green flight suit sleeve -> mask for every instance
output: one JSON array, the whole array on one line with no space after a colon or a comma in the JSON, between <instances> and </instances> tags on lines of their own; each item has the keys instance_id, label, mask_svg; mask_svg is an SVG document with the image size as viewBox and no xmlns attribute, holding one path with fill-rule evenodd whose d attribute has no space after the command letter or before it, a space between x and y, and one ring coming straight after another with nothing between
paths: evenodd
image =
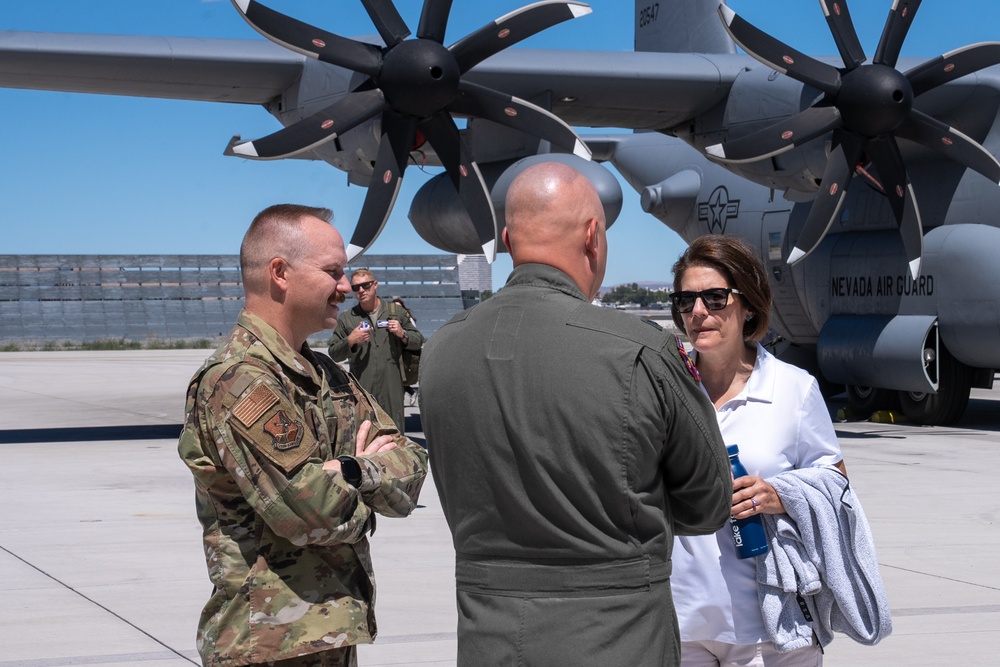
<instances>
[{"instance_id":1,"label":"green flight suit sleeve","mask_svg":"<svg viewBox=\"0 0 1000 667\"><path fill-rule=\"evenodd\" d=\"M348 328L348 319L343 314L338 318L338 322L333 332L331 343L328 349L329 356L335 361L341 362L347 359L350 353L350 345L348 341L348 336L353 328Z\"/></svg>"},{"instance_id":2,"label":"green flight suit sleeve","mask_svg":"<svg viewBox=\"0 0 1000 667\"><path fill-rule=\"evenodd\" d=\"M732 495L732 478L724 443L713 407L676 352L668 347L657 354L648 349L643 352L642 366L658 386L662 401L670 413L662 466L675 535L700 535L714 533L725 525L730 518Z\"/></svg>"},{"instance_id":3,"label":"green flight suit sleeve","mask_svg":"<svg viewBox=\"0 0 1000 667\"><path fill-rule=\"evenodd\" d=\"M400 321L406 333L407 342L404 348L411 351L419 351L422 347L425 341L423 336L413 323L411 317L402 317Z\"/></svg>"}]
</instances>

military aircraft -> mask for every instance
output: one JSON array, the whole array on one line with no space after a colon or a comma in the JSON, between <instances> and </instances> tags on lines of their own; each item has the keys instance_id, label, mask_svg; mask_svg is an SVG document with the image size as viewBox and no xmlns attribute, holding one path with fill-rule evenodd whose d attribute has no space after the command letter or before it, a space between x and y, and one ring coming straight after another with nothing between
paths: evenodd
<instances>
[{"instance_id":1,"label":"military aircraft","mask_svg":"<svg viewBox=\"0 0 1000 667\"><path fill-rule=\"evenodd\" d=\"M408 164L443 165L446 171L423 186L411 204L409 219L425 241L450 252L495 252L506 185L527 163L556 158L579 166L595 181L612 221L621 205L621 191L610 172L585 158L611 163L638 192L644 209L689 240L708 232L740 235L758 247L772 278L777 353L818 373L830 385L846 385L851 406L864 413L898 403L910 418L924 424L952 423L963 414L972 387L989 387L1000 364L1000 271L991 257L1000 237L990 215L1000 201L1000 165L993 156L1000 85L1000 45L984 43L925 61L898 58L921 2L887 1L887 23L869 64L844 0L819 0L840 56L815 59L782 43L715 0L636 0L636 52L506 49L507 45L588 11L579 1L549 1L526 6L447 46L444 37L452 0L425 0L415 37L390 0L361 0L378 35L354 40L299 21L254 0L233 0L234 7L266 40L158 39L41 33L5 33L0 40L0 86L256 104L263 105L285 128L263 138L229 142L229 153L256 159L291 157L323 160L348 173L350 181L370 188L351 246L354 257L372 245L385 223ZM572 128L631 128L632 134L578 135Z\"/></svg>"}]
</instances>

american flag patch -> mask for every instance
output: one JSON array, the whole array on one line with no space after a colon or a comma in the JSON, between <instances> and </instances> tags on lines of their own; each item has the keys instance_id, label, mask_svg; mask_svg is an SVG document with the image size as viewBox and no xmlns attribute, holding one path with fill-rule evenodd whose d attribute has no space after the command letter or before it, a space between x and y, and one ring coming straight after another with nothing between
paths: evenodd
<instances>
[{"instance_id":1,"label":"american flag patch","mask_svg":"<svg viewBox=\"0 0 1000 667\"><path fill-rule=\"evenodd\" d=\"M688 371L695 381L700 382L700 374L697 368L687 352L687 351L680 336L675 336L675 340L678 348L679 354Z\"/></svg>"},{"instance_id":2,"label":"american flag patch","mask_svg":"<svg viewBox=\"0 0 1000 667\"><path fill-rule=\"evenodd\" d=\"M257 387L248 395L243 398L234 406L232 414L243 426L248 427L257 421L269 408L278 403L279 399L270 388L262 384Z\"/></svg>"}]
</instances>

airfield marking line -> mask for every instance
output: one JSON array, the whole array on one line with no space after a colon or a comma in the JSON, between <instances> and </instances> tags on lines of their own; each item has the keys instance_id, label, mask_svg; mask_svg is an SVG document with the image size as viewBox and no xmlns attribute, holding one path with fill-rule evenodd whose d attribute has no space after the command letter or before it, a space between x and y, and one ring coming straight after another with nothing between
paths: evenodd
<instances>
[{"instance_id":1,"label":"airfield marking line","mask_svg":"<svg viewBox=\"0 0 1000 667\"><path fill-rule=\"evenodd\" d=\"M84 599L115 617L176 655L181 658L195 665L199 664L164 642L107 607L96 601L74 588L16 554L0 544L0 550L6 553Z\"/></svg>"},{"instance_id":2,"label":"airfield marking line","mask_svg":"<svg viewBox=\"0 0 1000 667\"><path fill-rule=\"evenodd\" d=\"M895 617L957 614L977 614L1000 613L1000 605L969 605L965 606L939 607L920 607L892 610L892 615ZM4 667L1 662L0 667Z\"/></svg>"},{"instance_id":3,"label":"airfield marking line","mask_svg":"<svg viewBox=\"0 0 1000 667\"><path fill-rule=\"evenodd\" d=\"M11 390L19 393L53 401L61 401L97 409L105 409L109 406L70 398L64 396L54 395L16 388ZM116 406L115 410L120 413L125 413L134 415L140 417L165 419L164 415L153 415L122 408ZM6 387L1 387L5 389L11 389Z\"/></svg>"},{"instance_id":4,"label":"airfield marking line","mask_svg":"<svg viewBox=\"0 0 1000 667\"><path fill-rule=\"evenodd\" d=\"M105 665L113 663L118 663L134 665L138 662L160 662L173 659L169 653L163 651L154 653L114 654L87 656L76 656L69 658L46 658L9 661L0 661L0 667L63 667L68 664L75 665Z\"/></svg>"},{"instance_id":5,"label":"airfield marking line","mask_svg":"<svg viewBox=\"0 0 1000 667\"><path fill-rule=\"evenodd\" d=\"M880 567L884 567L907 572L927 576L938 579L950 581L991 590L1000 591L1000 587L985 585L945 576L932 574L911 569L887 564L879 562Z\"/></svg>"},{"instance_id":6,"label":"airfield marking line","mask_svg":"<svg viewBox=\"0 0 1000 667\"><path fill-rule=\"evenodd\" d=\"M5 389L22 394L52 401L61 401L83 406L99 409L105 409L109 406L77 399L69 398L65 396L28 390L18 387L0 385L0 389ZM116 411L142 417L151 418L166 418L162 415L152 415L127 409L123 409L116 406Z\"/></svg>"}]
</instances>

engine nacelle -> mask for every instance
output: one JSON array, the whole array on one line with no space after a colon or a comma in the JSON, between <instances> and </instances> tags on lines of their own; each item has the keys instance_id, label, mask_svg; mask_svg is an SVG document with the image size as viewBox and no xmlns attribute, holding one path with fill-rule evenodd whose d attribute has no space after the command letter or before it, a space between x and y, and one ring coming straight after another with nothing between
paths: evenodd
<instances>
[{"instance_id":1,"label":"engine nacelle","mask_svg":"<svg viewBox=\"0 0 1000 667\"><path fill-rule=\"evenodd\" d=\"M982 224L961 224L941 226L927 233L924 240L925 263L932 267L938 277L936 296L941 339L955 358L969 366L983 368L1000 368L1000 266L995 255L1000 245L1000 229Z\"/></svg>"},{"instance_id":2,"label":"engine nacelle","mask_svg":"<svg viewBox=\"0 0 1000 667\"><path fill-rule=\"evenodd\" d=\"M782 117L791 117L809 107L815 99L817 91L785 75L780 75L769 67L753 62L742 70L733 83L725 102L721 117L716 113L703 114L695 120L694 131L686 140L704 153L706 146L744 137L771 125ZM811 141L768 159L739 163L729 163L724 166L732 172L751 181L772 189L785 191L785 198L794 201L813 200L827 161L825 141Z\"/></svg>"},{"instance_id":3,"label":"engine nacelle","mask_svg":"<svg viewBox=\"0 0 1000 667\"><path fill-rule=\"evenodd\" d=\"M409 212L409 219L417 232L427 243L447 252L463 254L480 254L482 250L471 220L448 175L440 174L429 180L414 196ZM608 228L616 220L621 211L623 199L622 189L616 177L602 165L568 154L541 154L510 162L479 164L484 179L491 189L491 194L500 232L505 228L505 202L507 191L514 178L528 167L541 162L554 161L569 165L581 172L594 184L603 205ZM497 243L498 251L505 251L503 244Z\"/></svg>"},{"instance_id":4,"label":"engine nacelle","mask_svg":"<svg viewBox=\"0 0 1000 667\"><path fill-rule=\"evenodd\" d=\"M823 376L829 381L836 384L883 388L917 392L936 392L939 385L937 319L934 315L834 315L827 320L820 335L817 348L818 361Z\"/></svg>"},{"instance_id":5,"label":"engine nacelle","mask_svg":"<svg viewBox=\"0 0 1000 667\"><path fill-rule=\"evenodd\" d=\"M305 58L301 77L276 100L267 105L268 111L287 127L341 99L365 80L365 76L330 64ZM368 186L377 155L381 132L380 115L372 119L364 122L351 130L309 151L296 155L293 159L321 160L347 173L349 182L355 185Z\"/></svg>"}]
</instances>

